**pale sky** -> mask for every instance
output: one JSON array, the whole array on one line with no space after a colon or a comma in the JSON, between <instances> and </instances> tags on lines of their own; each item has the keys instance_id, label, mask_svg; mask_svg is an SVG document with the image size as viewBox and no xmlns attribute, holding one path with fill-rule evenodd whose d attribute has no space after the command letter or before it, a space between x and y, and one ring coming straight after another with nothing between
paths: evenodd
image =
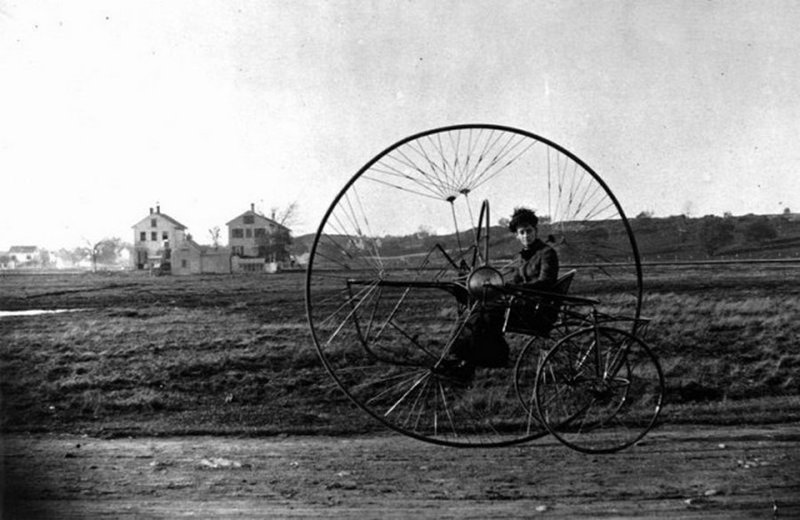
<instances>
[{"instance_id":1,"label":"pale sky","mask_svg":"<svg viewBox=\"0 0 800 520\"><path fill-rule=\"evenodd\" d=\"M210 243L208 228L224 225L254 204L265 213L297 200L300 213L295 235L314 231L329 203L352 175L378 152L410 134L450 124L489 123L518 127L560 144L589 164L608 184L630 217L645 209L656 215L778 213L787 207L800 212L800 3L792 1L362 1L72 1L0 0L0 251L15 245L72 247L113 235L132 242L132 227L155 205L184 224L200 243Z\"/></svg>"}]
</instances>

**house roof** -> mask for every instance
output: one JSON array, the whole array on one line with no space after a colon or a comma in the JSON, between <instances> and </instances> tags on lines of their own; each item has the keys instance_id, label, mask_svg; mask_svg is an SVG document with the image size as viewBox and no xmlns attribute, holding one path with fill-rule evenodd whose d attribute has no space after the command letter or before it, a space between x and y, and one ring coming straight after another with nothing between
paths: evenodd
<instances>
[{"instance_id":1,"label":"house roof","mask_svg":"<svg viewBox=\"0 0 800 520\"><path fill-rule=\"evenodd\" d=\"M8 253L33 253L39 250L38 246L11 246Z\"/></svg>"},{"instance_id":2,"label":"house roof","mask_svg":"<svg viewBox=\"0 0 800 520\"><path fill-rule=\"evenodd\" d=\"M252 210L248 210L226 223L227 226L229 226L235 221L245 216L252 215L260 221L273 224L273 225L284 229L285 230L290 231L290 229L274 220L266 217L258 212Z\"/></svg>"},{"instance_id":3,"label":"house roof","mask_svg":"<svg viewBox=\"0 0 800 520\"><path fill-rule=\"evenodd\" d=\"M190 247L198 251L202 254L227 254L230 252L229 248L223 246L203 245L198 244L195 240L190 237L183 242L182 247Z\"/></svg>"},{"instance_id":4,"label":"house roof","mask_svg":"<svg viewBox=\"0 0 800 520\"><path fill-rule=\"evenodd\" d=\"M163 213L158 213L164 218L171 223L177 228L182 229L187 229L187 226L184 225L173 218Z\"/></svg>"},{"instance_id":5,"label":"house roof","mask_svg":"<svg viewBox=\"0 0 800 520\"><path fill-rule=\"evenodd\" d=\"M205 255L218 254L226 254L224 255L230 254L230 248L223 246L219 246L215 247L212 245L200 245L201 253Z\"/></svg>"},{"instance_id":6,"label":"house roof","mask_svg":"<svg viewBox=\"0 0 800 520\"><path fill-rule=\"evenodd\" d=\"M162 212L152 213L148 215L144 218L137 222L132 228L135 228L144 222L150 219L158 217L162 217L170 223L176 228L185 230L187 227L168 215Z\"/></svg>"},{"instance_id":7,"label":"house roof","mask_svg":"<svg viewBox=\"0 0 800 520\"><path fill-rule=\"evenodd\" d=\"M181 245L181 247L186 246L190 247L194 249L201 250L202 246L200 246L191 236L187 236Z\"/></svg>"}]
</instances>

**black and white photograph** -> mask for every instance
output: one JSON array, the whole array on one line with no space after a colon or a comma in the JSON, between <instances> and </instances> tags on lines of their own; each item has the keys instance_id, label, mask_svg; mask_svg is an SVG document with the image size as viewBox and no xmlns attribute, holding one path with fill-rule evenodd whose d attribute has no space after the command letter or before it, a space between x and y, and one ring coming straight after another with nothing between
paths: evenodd
<instances>
[{"instance_id":1,"label":"black and white photograph","mask_svg":"<svg viewBox=\"0 0 800 520\"><path fill-rule=\"evenodd\" d=\"M784 0L506 0L174 0L0 0L0 520L233 518L458 519L519 518L800 518L800 3Z\"/></svg>"}]
</instances>

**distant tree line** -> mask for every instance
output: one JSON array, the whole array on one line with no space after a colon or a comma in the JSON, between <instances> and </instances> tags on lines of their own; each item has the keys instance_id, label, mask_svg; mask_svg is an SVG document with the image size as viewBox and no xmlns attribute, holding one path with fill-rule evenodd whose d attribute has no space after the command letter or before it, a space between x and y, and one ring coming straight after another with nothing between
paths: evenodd
<instances>
[{"instance_id":1,"label":"distant tree line","mask_svg":"<svg viewBox=\"0 0 800 520\"><path fill-rule=\"evenodd\" d=\"M65 248L60 249L53 254L60 259L66 264L71 265L79 265L88 261L95 270L100 266L117 265L122 259L122 255L123 251L132 249L130 245L126 243L117 237L112 237L108 238L104 238L96 242L87 241L86 245L76 247L71 249Z\"/></svg>"},{"instance_id":2,"label":"distant tree line","mask_svg":"<svg viewBox=\"0 0 800 520\"><path fill-rule=\"evenodd\" d=\"M708 215L701 219L698 231L698 241L704 252L711 256L715 255L723 248L735 242L737 229L736 220L728 214L724 217ZM740 232L745 241L758 245L763 244L768 241L777 238L778 232L774 223L766 216L755 216L743 223Z\"/></svg>"}]
</instances>

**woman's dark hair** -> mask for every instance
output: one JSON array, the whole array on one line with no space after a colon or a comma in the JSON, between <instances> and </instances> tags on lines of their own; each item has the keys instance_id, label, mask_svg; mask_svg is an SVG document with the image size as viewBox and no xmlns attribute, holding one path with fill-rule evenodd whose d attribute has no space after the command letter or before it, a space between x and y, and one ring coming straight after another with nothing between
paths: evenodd
<instances>
[{"instance_id":1,"label":"woman's dark hair","mask_svg":"<svg viewBox=\"0 0 800 520\"><path fill-rule=\"evenodd\" d=\"M538 226L538 218L533 210L523 207L515 208L509 223L509 229L512 233L516 233L518 227L525 225L529 225L535 228Z\"/></svg>"}]
</instances>

